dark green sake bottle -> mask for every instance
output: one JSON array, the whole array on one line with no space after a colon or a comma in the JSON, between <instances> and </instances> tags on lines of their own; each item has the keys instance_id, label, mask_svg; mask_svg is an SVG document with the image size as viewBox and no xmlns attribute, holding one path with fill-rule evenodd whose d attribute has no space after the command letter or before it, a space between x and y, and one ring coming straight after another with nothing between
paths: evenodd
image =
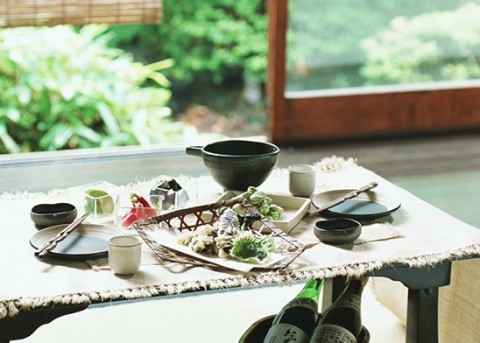
<instances>
[{"instance_id":1,"label":"dark green sake bottle","mask_svg":"<svg viewBox=\"0 0 480 343\"><path fill-rule=\"evenodd\" d=\"M311 335L315 327L318 317L318 301L319 295L323 286L323 280L309 279L302 290L295 298L288 302L276 316L263 342L266 343L308 343Z\"/></svg>"},{"instance_id":2,"label":"dark green sake bottle","mask_svg":"<svg viewBox=\"0 0 480 343\"><path fill-rule=\"evenodd\" d=\"M353 279L348 281L342 293L332 305L324 311L313 333L309 343L357 343L357 340L362 330L361 311L361 296L366 280Z\"/></svg>"}]
</instances>

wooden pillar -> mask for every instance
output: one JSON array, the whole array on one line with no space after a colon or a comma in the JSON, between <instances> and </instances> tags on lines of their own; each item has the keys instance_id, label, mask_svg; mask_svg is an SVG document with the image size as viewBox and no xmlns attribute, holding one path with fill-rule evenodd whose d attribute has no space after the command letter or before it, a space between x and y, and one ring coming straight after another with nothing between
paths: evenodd
<instances>
[{"instance_id":1,"label":"wooden pillar","mask_svg":"<svg viewBox=\"0 0 480 343\"><path fill-rule=\"evenodd\" d=\"M286 80L286 36L287 24L288 0L268 0L268 31L269 35L268 40L269 47L268 52L267 85L267 110L269 121L269 134L272 141L285 140L288 131L288 124L285 119L285 99L284 95Z\"/></svg>"}]
</instances>

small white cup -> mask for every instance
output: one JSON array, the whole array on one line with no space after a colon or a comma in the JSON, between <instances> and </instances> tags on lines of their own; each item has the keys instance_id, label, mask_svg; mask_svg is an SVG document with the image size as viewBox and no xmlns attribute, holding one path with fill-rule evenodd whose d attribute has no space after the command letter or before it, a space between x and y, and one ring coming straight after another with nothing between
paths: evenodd
<instances>
[{"instance_id":1,"label":"small white cup","mask_svg":"<svg viewBox=\"0 0 480 343\"><path fill-rule=\"evenodd\" d=\"M134 236L128 236L118 236L112 237L109 241L109 263L110 267L115 274L122 275L130 275L136 273L139 269L141 261L141 238Z\"/></svg>"},{"instance_id":2,"label":"small white cup","mask_svg":"<svg viewBox=\"0 0 480 343\"><path fill-rule=\"evenodd\" d=\"M289 189L291 194L295 196L308 197L312 195L315 189L316 179L316 169L314 166L306 164L295 164L288 167L289 173Z\"/></svg>"}]
</instances>

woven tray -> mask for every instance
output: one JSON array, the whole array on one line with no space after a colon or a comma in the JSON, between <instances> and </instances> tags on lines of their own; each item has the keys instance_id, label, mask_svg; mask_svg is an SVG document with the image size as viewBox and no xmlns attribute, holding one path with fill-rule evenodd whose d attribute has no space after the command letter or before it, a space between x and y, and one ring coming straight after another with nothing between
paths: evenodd
<instances>
[{"instance_id":1,"label":"woven tray","mask_svg":"<svg viewBox=\"0 0 480 343\"><path fill-rule=\"evenodd\" d=\"M241 198L234 198L229 200L173 211L159 216L136 222L132 225L146 243L155 253L161 260L166 261L179 263L192 266L200 266L215 269L224 269L224 267L202 260L196 258L165 247L149 237L147 232L152 230L173 229L178 229L180 234L182 232L192 231L201 226L208 224L212 224L218 220L219 216L216 210L224 206L232 207L234 205L241 202L244 206L247 213L259 213L257 209L245 199ZM265 266L255 266L255 269L272 270L285 268L305 250L305 246L291 237L262 215L260 220L262 225L254 225L259 227L254 233L260 235L268 235L276 238L277 246L275 252L279 253L285 258L273 265Z\"/></svg>"}]
</instances>

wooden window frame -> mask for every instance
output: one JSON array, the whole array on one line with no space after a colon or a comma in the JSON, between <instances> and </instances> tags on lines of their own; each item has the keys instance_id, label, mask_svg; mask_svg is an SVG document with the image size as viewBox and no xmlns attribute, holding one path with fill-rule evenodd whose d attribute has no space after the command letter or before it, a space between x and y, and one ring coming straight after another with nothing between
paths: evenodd
<instances>
[{"instance_id":1,"label":"wooden window frame","mask_svg":"<svg viewBox=\"0 0 480 343\"><path fill-rule=\"evenodd\" d=\"M308 92L286 92L286 35L288 24L288 0L268 0L269 34L267 96L271 140L278 143L288 143L306 141L361 137L404 135L470 130L480 128L480 82L436 83L414 87L396 86L363 88L347 90Z\"/></svg>"}]
</instances>

